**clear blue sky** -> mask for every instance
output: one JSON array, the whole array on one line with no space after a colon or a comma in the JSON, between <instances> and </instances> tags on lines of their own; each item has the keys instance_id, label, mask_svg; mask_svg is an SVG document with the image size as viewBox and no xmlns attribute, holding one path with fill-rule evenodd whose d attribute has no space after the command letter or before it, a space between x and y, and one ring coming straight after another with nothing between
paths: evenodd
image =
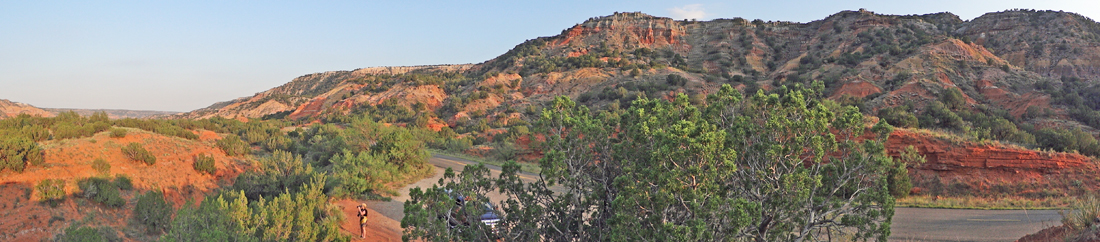
<instances>
[{"instance_id":1,"label":"clear blue sky","mask_svg":"<svg viewBox=\"0 0 1100 242\"><path fill-rule=\"evenodd\" d=\"M639 11L653 15L704 20L739 17L754 19L806 22L821 19L839 11L863 8L883 14L920 14L949 11L969 20L986 13L1015 8L1062 10L1079 13L1094 19L1100 18L1100 1L1026 1L1004 0L963 1L959 0L903 1L709 1L481 1L473 2L441 1L88 1L40 1L0 0L0 98L50 108L94 108L187 111L269 89L304 74L378 66L478 63L499 55L527 39L554 35L589 18L619 12Z\"/></svg>"}]
</instances>

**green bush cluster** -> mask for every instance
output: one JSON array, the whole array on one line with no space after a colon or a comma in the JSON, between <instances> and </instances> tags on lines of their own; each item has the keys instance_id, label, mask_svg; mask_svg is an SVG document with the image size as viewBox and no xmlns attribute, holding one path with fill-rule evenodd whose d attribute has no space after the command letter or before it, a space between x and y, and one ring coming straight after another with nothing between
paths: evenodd
<instances>
[{"instance_id":1,"label":"green bush cluster","mask_svg":"<svg viewBox=\"0 0 1100 242\"><path fill-rule=\"evenodd\" d=\"M272 197L285 192L294 192L313 177L319 175L315 171L313 167L303 162L301 157L285 151L276 151L269 156L262 159L258 162L258 166L256 170L249 171L239 175L233 185L234 190L242 191L249 199L257 199L261 197Z\"/></svg>"},{"instance_id":2,"label":"green bush cluster","mask_svg":"<svg viewBox=\"0 0 1100 242\"><path fill-rule=\"evenodd\" d=\"M172 217L175 211L171 204L165 200L162 192L153 190L146 192L138 198L133 210L133 220L145 226L148 232L153 233L159 233L168 230L172 220Z\"/></svg>"},{"instance_id":3,"label":"green bush cluster","mask_svg":"<svg viewBox=\"0 0 1100 242\"><path fill-rule=\"evenodd\" d=\"M908 196L910 191L913 186L907 169L910 167L918 166L926 162L925 158L912 146L908 146L900 152L900 158L896 159L894 165L889 169L890 175L887 180L888 184L888 190L891 195L897 198L900 198Z\"/></svg>"},{"instance_id":4,"label":"green bush cluster","mask_svg":"<svg viewBox=\"0 0 1100 242\"><path fill-rule=\"evenodd\" d=\"M25 137L16 136L12 137L6 137L0 136L0 171L7 169L13 170L21 173L27 165L39 165L44 162L44 153L37 143L30 139Z\"/></svg>"},{"instance_id":5,"label":"green bush cluster","mask_svg":"<svg viewBox=\"0 0 1100 242\"><path fill-rule=\"evenodd\" d=\"M80 223L74 223L65 229L63 234L58 234L55 241L70 242L92 242L123 241L118 236L116 231L110 227L105 226L99 227L94 227L84 226Z\"/></svg>"},{"instance_id":6,"label":"green bush cluster","mask_svg":"<svg viewBox=\"0 0 1100 242\"><path fill-rule=\"evenodd\" d=\"M44 179L37 184L35 188L38 192L41 201L48 204L52 207L56 207L65 197L65 193L64 189L65 185L65 181L60 179Z\"/></svg>"},{"instance_id":7,"label":"green bush cluster","mask_svg":"<svg viewBox=\"0 0 1100 242\"><path fill-rule=\"evenodd\" d=\"M919 123L917 117L912 113L908 111L912 108L906 105L899 106L879 109L878 116L892 125L896 127L911 128L919 128Z\"/></svg>"},{"instance_id":8,"label":"green bush cluster","mask_svg":"<svg viewBox=\"0 0 1100 242\"><path fill-rule=\"evenodd\" d=\"M81 196L96 202L112 207L120 207L125 204L125 200L121 198L120 189L117 183L105 178L92 177L79 180L77 184L81 192Z\"/></svg>"},{"instance_id":9,"label":"green bush cluster","mask_svg":"<svg viewBox=\"0 0 1100 242\"><path fill-rule=\"evenodd\" d=\"M325 178L315 178L289 192L283 192L273 196L254 199L249 199L242 191L234 190L208 196L198 207L191 203L184 205L177 213L165 235L161 237L161 241L350 241L349 237L341 233L339 225L343 219L339 210L328 203L328 198L323 191Z\"/></svg>"},{"instance_id":10,"label":"green bush cluster","mask_svg":"<svg viewBox=\"0 0 1100 242\"><path fill-rule=\"evenodd\" d=\"M147 150L139 143L134 142L128 144L122 148L122 152L127 155L130 159L137 161L141 161L149 165L154 165L156 161L156 157L152 153Z\"/></svg>"},{"instance_id":11,"label":"green bush cluster","mask_svg":"<svg viewBox=\"0 0 1100 242\"><path fill-rule=\"evenodd\" d=\"M119 174L115 176L114 182L117 187L122 190L132 190L133 188L132 179L127 176L123 174Z\"/></svg>"},{"instance_id":12,"label":"green bush cluster","mask_svg":"<svg viewBox=\"0 0 1100 242\"><path fill-rule=\"evenodd\" d=\"M198 172L212 175L216 172L215 162L214 158L210 155L206 154L197 154L194 158L193 168Z\"/></svg>"},{"instance_id":13,"label":"green bush cluster","mask_svg":"<svg viewBox=\"0 0 1100 242\"><path fill-rule=\"evenodd\" d=\"M115 138L122 138L126 136L127 135L127 131L126 129L118 128L112 128L110 131L110 137Z\"/></svg>"},{"instance_id":14,"label":"green bush cluster","mask_svg":"<svg viewBox=\"0 0 1100 242\"><path fill-rule=\"evenodd\" d=\"M243 141L242 141L240 137L234 134L228 134L224 138L217 140L216 145L228 156L239 156L244 155L248 153L250 148L249 144Z\"/></svg>"},{"instance_id":15,"label":"green bush cluster","mask_svg":"<svg viewBox=\"0 0 1100 242\"><path fill-rule=\"evenodd\" d=\"M668 74L666 78L666 82L667 82L669 86L683 86L687 83L687 79L677 74Z\"/></svg>"},{"instance_id":16,"label":"green bush cluster","mask_svg":"<svg viewBox=\"0 0 1100 242\"><path fill-rule=\"evenodd\" d=\"M893 129L884 121L867 130L865 118L856 108L821 99L823 86L815 83L813 89L782 87L743 98L731 85L723 85L718 92L695 104L687 94L677 95L673 100L640 98L624 111L593 110L560 96L542 112L534 132L544 134L545 141L538 145L544 156L539 160L540 176L534 181L521 181L518 162L507 162L498 176L482 165L468 166L460 173L448 171L435 187L411 190L402 220L405 240L494 240L495 235L512 240L588 241L615 238L619 240L698 241L794 241L819 239L837 235L826 230L843 231L849 240L887 240L894 202L888 187L892 168L897 175L904 168L888 156L882 142ZM498 203L503 214L502 223L515 226L480 227L475 219L467 218L460 232L439 219L455 212L454 193L477 199L493 191L504 194L505 200ZM570 187L569 191L550 191L551 186ZM497 146L505 151L507 141ZM812 214L834 214L823 218ZM875 139L861 138L874 133Z\"/></svg>"}]
</instances>

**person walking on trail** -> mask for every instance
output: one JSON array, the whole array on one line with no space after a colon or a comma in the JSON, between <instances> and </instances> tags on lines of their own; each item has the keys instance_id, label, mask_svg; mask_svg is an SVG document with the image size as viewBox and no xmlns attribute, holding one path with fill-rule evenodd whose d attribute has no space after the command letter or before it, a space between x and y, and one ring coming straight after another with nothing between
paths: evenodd
<instances>
[{"instance_id":1,"label":"person walking on trail","mask_svg":"<svg viewBox=\"0 0 1100 242\"><path fill-rule=\"evenodd\" d=\"M367 205L364 203L357 206L358 212L357 216L359 217L360 226L361 230L361 238L365 239L365 237L367 229L367 222L368 214Z\"/></svg>"}]
</instances>

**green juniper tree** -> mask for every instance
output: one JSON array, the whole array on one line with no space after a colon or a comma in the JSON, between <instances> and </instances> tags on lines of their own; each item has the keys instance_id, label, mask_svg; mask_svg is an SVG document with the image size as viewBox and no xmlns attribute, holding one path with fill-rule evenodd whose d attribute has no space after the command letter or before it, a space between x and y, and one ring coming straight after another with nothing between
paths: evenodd
<instances>
[{"instance_id":1,"label":"green juniper tree","mask_svg":"<svg viewBox=\"0 0 1100 242\"><path fill-rule=\"evenodd\" d=\"M885 153L881 142L893 128L883 122L874 126L868 140L863 117L855 107L843 107L819 97L823 86L818 82L811 88L778 88L773 95L760 91L746 99L728 85L702 103L692 104L684 94L670 101L640 97L627 110L594 112L562 96L544 109L535 129L547 137L540 147L544 152L536 182L524 182L515 162L503 166L501 175L492 179L484 166L468 166L461 174L447 173L438 186L424 190L414 189L405 205L404 239L449 240L588 241L778 241L832 240L839 238L886 241L893 212L893 199L886 188L889 169L897 165ZM449 193L459 192L468 197L480 197L491 191L499 192L507 198L498 205L503 220L492 230L473 221L474 226L452 229L439 219L451 211L460 211Z\"/></svg>"}]
</instances>

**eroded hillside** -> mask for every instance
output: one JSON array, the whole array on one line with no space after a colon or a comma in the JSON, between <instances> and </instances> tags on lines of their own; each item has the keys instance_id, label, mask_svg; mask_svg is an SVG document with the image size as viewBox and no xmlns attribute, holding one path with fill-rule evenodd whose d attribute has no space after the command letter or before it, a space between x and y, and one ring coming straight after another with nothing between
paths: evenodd
<instances>
[{"instance_id":1,"label":"eroded hillside","mask_svg":"<svg viewBox=\"0 0 1100 242\"><path fill-rule=\"evenodd\" d=\"M740 18L705 21L683 21L637 13L621 13L593 18L566 29L558 35L532 39L495 58L478 64L407 67L381 67L310 74L256 95L222 103L177 116L185 118L219 117L281 119L300 123L341 122L351 115L363 114L383 123L433 129L452 140L436 147L506 159L533 159L528 126L537 120L545 103L563 95L595 109L616 112L644 97L670 99L683 92L695 103L706 103L706 96L728 84L749 95L761 90L775 92L796 85L823 89L823 97L836 104L857 106L863 113L881 117L895 126L932 133L948 133L970 144L946 143L906 134L891 138L912 143L921 154L934 160L913 173L920 182L931 174L981 190L988 181L1000 184L1023 184L1019 177L1047 179L1049 174L1095 170L1090 156L1100 155L1100 146L1095 137L1100 126L1099 73L1100 24L1076 14L1063 12L1018 10L990 13L967 22L950 13L897 16L864 11L844 11L810 23L752 21ZM1010 180L973 180L980 173ZM984 142L1001 142L1009 148L974 145ZM1008 172L1021 172L1027 176L1010 176ZM1056 152L1076 152L1084 155L1065 155ZM904 147L890 146L892 153ZM1060 186L1066 182L1058 182L1045 185Z\"/></svg>"}]
</instances>

